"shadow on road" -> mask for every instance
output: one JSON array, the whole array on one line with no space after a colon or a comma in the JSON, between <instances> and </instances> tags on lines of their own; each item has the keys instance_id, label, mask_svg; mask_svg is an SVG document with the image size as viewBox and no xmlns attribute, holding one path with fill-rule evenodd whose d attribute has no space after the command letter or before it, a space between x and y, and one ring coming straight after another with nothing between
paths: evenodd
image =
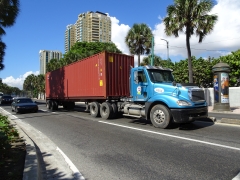
<instances>
[{"instance_id":1,"label":"shadow on road","mask_svg":"<svg viewBox=\"0 0 240 180\"><path fill-rule=\"evenodd\" d=\"M206 128L210 126L214 125L214 121L213 123L212 120L208 118L204 119L197 119L199 120L191 123L182 123L184 124L174 123L170 124L170 126L166 129L171 129L188 130L195 130L203 128ZM151 122L152 121L148 121L144 119L140 119L132 118L133 119L129 122L135 124L144 125L153 126ZM208 123L203 123L206 122ZM128 116L127 118L129 118Z\"/></svg>"}]
</instances>

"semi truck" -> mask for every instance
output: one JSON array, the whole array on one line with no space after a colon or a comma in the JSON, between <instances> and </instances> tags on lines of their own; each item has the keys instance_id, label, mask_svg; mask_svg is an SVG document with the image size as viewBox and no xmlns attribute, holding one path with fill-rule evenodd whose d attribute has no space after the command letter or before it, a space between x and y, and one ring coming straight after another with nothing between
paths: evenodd
<instances>
[{"instance_id":1,"label":"semi truck","mask_svg":"<svg viewBox=\"0 0 240 180\"><path fill-rule=\"evenodd\" d=\"M53 71L46 73L45 81L46 105L49 110L56 111L59 107L70 110L75 108L75 102L84 102L86 109L92 117L100 117L104 119L110 119L117 118L120 114L124 116L128 116L150 120L154 127L162 128L166 128L172 123L188 123L193 122L197 118L208 117L208 109L203 90L194 84L188 83L183 84L175 82L171 69L159 66L152 66L148 65L144 66L134 67L134 56L122 54L110 53L105 51L70 64Z\"/></svg>"}]
</instances>

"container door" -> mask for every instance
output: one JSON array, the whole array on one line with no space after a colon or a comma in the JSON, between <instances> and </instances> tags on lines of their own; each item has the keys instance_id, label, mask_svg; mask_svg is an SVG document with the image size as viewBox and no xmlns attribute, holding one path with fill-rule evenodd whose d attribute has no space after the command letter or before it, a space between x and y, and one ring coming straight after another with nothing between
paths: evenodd
<instances>
[{"instance_id":1,"label":"container door","mask_svg":"<svg viewBox=\"0 0 240 180\"><path fill-rule=\"evenodd\" d=\"M134 71L133 80L135 82L131 83L133 84L132 89L133 100L136 101L142 102L147 101L149 95L148 94L148 84L145 72L143 70L137 71L138 70Z\"/></svg>"}]
</instances>

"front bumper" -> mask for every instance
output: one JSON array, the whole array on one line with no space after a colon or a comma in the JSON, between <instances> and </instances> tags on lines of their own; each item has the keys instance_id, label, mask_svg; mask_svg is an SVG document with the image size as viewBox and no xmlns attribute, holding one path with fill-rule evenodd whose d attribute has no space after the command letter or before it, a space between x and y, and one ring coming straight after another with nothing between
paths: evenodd
<instances>
[{"instance_id":1,"label":"front bumper","mask_svg":"<svg viewBox=\"0 0 240 180\"><path fill-rule=\"evenodd\" d=\"M198 118L208 117L208 107L197 107L199 108L183 109L171 109L171 112L174 122L179 123L184 123L191 122Z\"/></svg>"},{"instance_id":2,"label":"front bumper","mask_svg":"<svg viewBox=\"0 0 240 180\"><path fill-rule=\"evenodd\" d=\"M36 107L18 107L17 109L19 113L33 112L39 111L38 110L38 108Z\"/></svg>"}]
</instances>

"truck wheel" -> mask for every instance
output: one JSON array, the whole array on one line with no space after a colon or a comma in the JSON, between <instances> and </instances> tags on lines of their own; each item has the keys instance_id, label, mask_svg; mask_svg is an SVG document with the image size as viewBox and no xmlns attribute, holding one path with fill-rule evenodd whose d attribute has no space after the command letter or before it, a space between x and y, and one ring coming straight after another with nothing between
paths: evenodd
<instances>
[{"instance_id":1,"label":"truck wheel","mask_svg":"<svg viewBox=\"0 0 240 180\"><path fill-rule=\"evenodd\" d=\"M111 118L112 113L113 115L113 110L111 104L107 102L105 102L101 104L100 109L100 114L103 119L107 119Z\"/></svg>"},{"instance_id":2,"label":"truck wheel","mask_svg":"<svg viewBox=\"0 0 240 180\"><path fill-rule=\"evenodd\" d=\"M98 102L92 102L90 106L90 112L91 116L95 117L99 117L100 115L100 106Z\"/></svg>"},{"instance_id":3,"label":"truck wheel","mask_svg":"<svg viewBox=\"0 0 240 180\"><path fill-rule=\"evenodd\" d=\"M161 128L166 128L170 125L171 117L171 116L168 109L163 105L156 105L151 109L150 114L150 118L152 123L154 127Z\"/></svg>"},{"instance_id":4,"label":"truck wheel","mask_svg":"<svg viewBox=\"0 0 240 180\"><path fill-rule=\"evenodd\" d=\"M118 109L116 104L114 103L112 103L112 107L113 111L111 117L112 118L114 118L118 116Z\"/></svg>"}]
</instances>

